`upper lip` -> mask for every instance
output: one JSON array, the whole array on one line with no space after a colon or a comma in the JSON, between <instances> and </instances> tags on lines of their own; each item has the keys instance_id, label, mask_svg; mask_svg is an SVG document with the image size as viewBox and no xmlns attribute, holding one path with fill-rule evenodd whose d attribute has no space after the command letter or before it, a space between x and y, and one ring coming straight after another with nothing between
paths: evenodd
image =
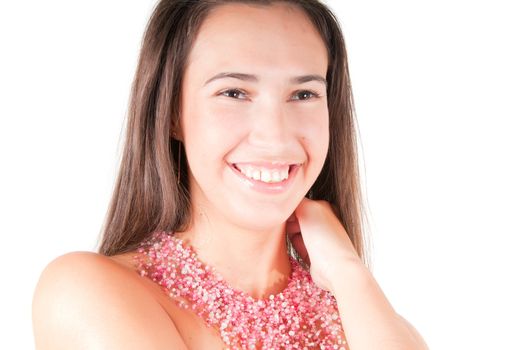
<instances>
[{"instance_id":1,"label":"upper lip","mask_svg":"<svg viewBox=\"0 0 527 350\"><path fill-rule=\"evenodd\" d=\"M253 161L233 162L229 164L233 165L240 164L249 165L272 168L273 166L296 165L300 165L304 162L299 161L289 160L274 160L270 161L262 160L255 160L257 161Z\"/></svg>"}]
</instances>

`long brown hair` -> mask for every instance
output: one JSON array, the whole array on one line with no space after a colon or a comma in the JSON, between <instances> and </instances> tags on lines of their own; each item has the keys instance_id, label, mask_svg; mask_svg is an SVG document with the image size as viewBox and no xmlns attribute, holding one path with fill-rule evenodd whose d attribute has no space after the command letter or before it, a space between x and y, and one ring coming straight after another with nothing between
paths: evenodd
<instances>
[{"instance_id":1,"label":"long brown hair","mask_svg":"<svg viewBox=\"0 0 527 350\"><path fill-rule=\"evenodd\" d=\"M261 5L270 5L275 2L285 2L302 8L318 30L326 45L329 58L327 76L330 137L328 154L320 174L308 193L309 198L326 200L333 204L341 221L361 258L367 263L363 227L364 219L359 178L356 135L356 122L344 39L337 19L328 7L316 0L160 0L149 21L144 35L137 69L131 93L125 142L118 176L102 234L102 239L98 251L109 256L132 251L155 231L184 231L190 223L190 201L187 164L183 144L171 136L174 125L178 125L182 79L188 54L201 24L213 7L228 3L245 3ZM178 155L181 161L178 170Z\"/></svg>"}]
</instances>

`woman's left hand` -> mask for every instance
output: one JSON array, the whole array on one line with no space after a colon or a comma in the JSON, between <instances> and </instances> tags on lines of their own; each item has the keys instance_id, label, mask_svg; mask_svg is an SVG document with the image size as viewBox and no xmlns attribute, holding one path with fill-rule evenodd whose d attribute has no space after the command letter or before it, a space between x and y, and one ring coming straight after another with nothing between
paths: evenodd
<instances>
[{"instance_id":1,"label":"woman's left hand","mask_svg":"<svg viewBox=\"0 0 527 350\"><path fill-rule=\"evenodd\" d=\"M286 232L293 246L303 260L310 268L310 273L313 280L319 287L332 292L333 281L339 277L339 271L350 263L356 263L361 261L345 229L337 217L330 203L323 200L311 200L304 197L294 212L286 222Z\"/></svg>"},{"instance_id":2,"label":"woman's left hand","mask_svg":"<svg viewBox=\"0 0 527 350\"><path fill-rule=\"evenodd\" d=\"M319 287L329 291L336 297L344 331L349 348L358 349L428 349L427 345L417 331L405 320L397 314L361 260L349 237L329 202L322 200L311 200L304 197L295 211L286 222L286 234L304 262L310 265L310 273L313 280ZM350 281L350 277L363 276L355 281ZM355 270L356 265L361 268ZM358 270L362 274L355 274ZM334 292L338 289L339 293Z\"/></svg>"}]
</instances>

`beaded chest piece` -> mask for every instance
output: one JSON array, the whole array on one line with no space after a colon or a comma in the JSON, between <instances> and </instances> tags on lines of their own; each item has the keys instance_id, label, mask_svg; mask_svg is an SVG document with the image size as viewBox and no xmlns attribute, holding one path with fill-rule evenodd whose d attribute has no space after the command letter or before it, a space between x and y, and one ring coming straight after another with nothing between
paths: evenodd
<instances>
[{"instance_id":1,"label":"beaded chest piece","mask_svg":"<svg viewBox=\"0 0 527 350\"><path fill-rule=\"evenodd\" d=\"M243 291L230 287L216 270L200 261L192 247L188 246L181 240L165 232L155 232L150 239L142 243L134 259L140 276L146 276L163 287L164 291L183 308L190 308L206 322L207 326L215 328L228 349L345 349L345 341L335 298L328 292L315 285L308 271L304 270L296 260L290 257L291 269L287 287L281 292L263 299L255 299Z\"/></svg>"}]
</instances>

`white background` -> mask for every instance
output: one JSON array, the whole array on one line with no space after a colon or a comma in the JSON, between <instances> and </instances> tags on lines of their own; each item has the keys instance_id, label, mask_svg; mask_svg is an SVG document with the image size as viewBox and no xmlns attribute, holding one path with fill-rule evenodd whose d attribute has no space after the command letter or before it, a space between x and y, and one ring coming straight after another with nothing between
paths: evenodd
<instances>
[{"instance_id":1,"label":"white background","mask_svg":"<svg viewBox=\"0 0 527 350\"><path fill-rule=\"evenodd\" d=\"M353 85L359 122L364 185L367 193L373 251L374 273L394 307L417 327L432 349L527 349L524 332L527 325L525 236L527 232L527 163L527 84L526 13L519 0L483 1L456 0L430 1L350 1L328 0L342 23L348 41ZM3 276L0 311L2 349L33 349L31 322L31 297L40 272L50 260L69 251L95 249L109 199L117 166L120 138L141 37L155 1L66 1L4 1L0 3L0 191Z\"/></svg>"}]
</instances>

